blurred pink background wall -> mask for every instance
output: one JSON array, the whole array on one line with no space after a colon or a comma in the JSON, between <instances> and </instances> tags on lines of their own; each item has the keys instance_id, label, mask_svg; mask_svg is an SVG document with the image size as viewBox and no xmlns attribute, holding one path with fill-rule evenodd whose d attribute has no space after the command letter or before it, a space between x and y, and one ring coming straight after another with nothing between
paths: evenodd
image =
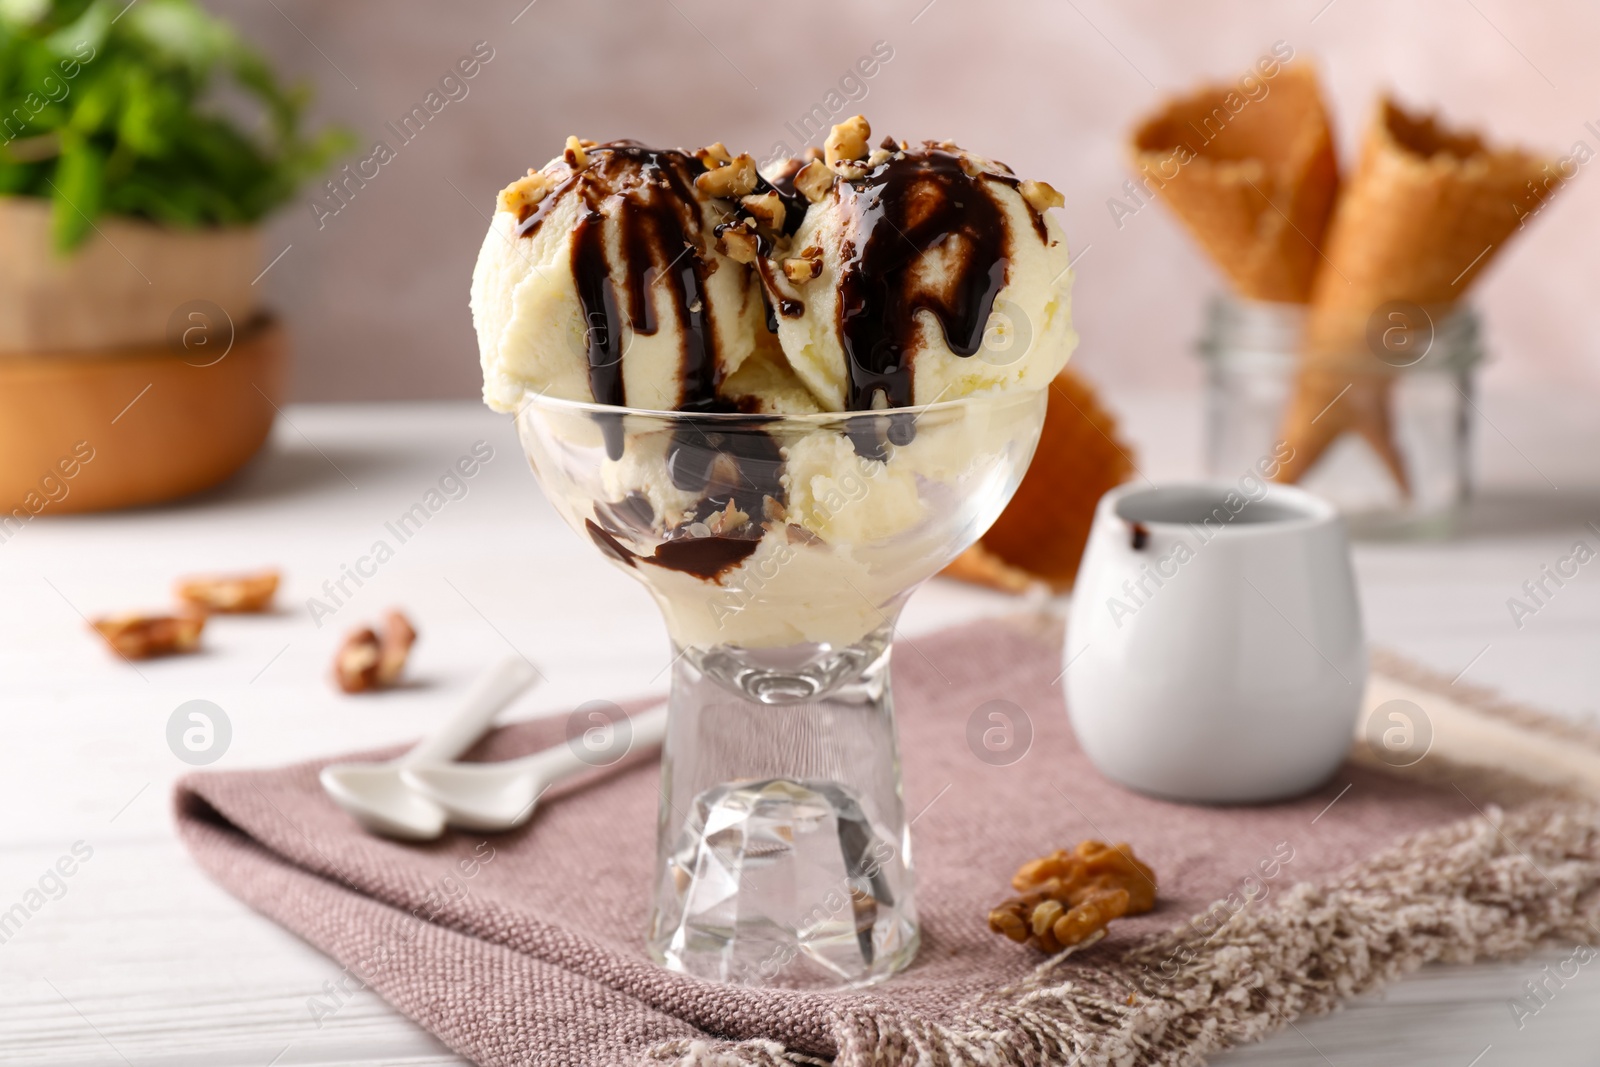
<instances>
[{"instance_id":1,"label":"blurred pink background wall","mask_svg":"<svg viewBox=\"0 0 1600 1067\"><path fill-rule=\"evenodd\" d=\"M290 318L298 351L294 396L309 400L476 396L479 373L465 294L496 189L557 152L566 135L696 146L718 139L763 159L777 141L799 146L788 122L835 101L866 113L879 135L952 138L1060 187L1078 272L1079 365L1106 384L1186 385L1200 380L1191 346L1216 277L1159 204L1115 222L1107 201L1123 194L1123 135L1135 117L1202 78L1236 79L1278 40L1321 64L1346 159L1380 89L1557 156L1581 140L1600 153L1600 7L1584 2L1517 3L1510 0L1303 0L1210 2L1078 0L736 0L478 0L445 4L406 0L209 0L293 75L317 84L320 112L351 125L362 145L352 164L380 138L397 151L336 213L317 219L306 196L271 226L269 256L290 247L261 283ZM1600 322L1591 302L1600 279L1600 161L1585 166L1494 267L1476 292L1486 315L1495 380L1554 379L1600 391ZM448 102L408 144L388 130L433 90ZM439 85L476 43L489 58L469 82ZM843 79L876 45L892 54L869 79Z\"/></svg>"}]
</instances>

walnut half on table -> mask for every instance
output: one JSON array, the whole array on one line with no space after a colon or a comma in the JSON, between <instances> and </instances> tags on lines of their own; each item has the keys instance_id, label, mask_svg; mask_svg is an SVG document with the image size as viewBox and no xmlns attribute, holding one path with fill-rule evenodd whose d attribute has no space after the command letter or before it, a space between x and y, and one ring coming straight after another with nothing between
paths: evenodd
<instances>
[{"instance_id":1,"label":"walnut half on table","mask_svg":"<svg viewBox=\"0 0 1600 1067\"><path fill-rule=\"evenodd\" d=\"M1148 912L1154 907L1157 891L1154 871L1135 857L1128 843L1108 844L1097 841L1083 841L1071 851L1064 850L1024 863L1011 882L1019 894L1001 903L989 913L989 926L994 932L1047 953L1056 953L1084 942L1116 918Z\"/></svg>"},{"instance_id":2,"label":"walnut half on table","mask_svg":"<svg viewBox=\"0 0 1600 1067\"><path fill-rule=\"evenodd\" d=\"M206 612L225 613L261 613L269 610L280 583L280 574L275 570L264 570L257 573L183 577L176 583L174 591L178 599L189 607Z\"/></svg>"},{"instance_id":3,"label":"walnut half on table","mask_svg":"<svg viewBox=\"0 0 1600 1067\"><path fill-rule=\"evenodd\" d=\"M198 651L206 620L204 613L185 613L173 615L145 615L130 613L96 618L89 624L116 654L127 660L139 660Z\"/></svg>"}]
</instances>

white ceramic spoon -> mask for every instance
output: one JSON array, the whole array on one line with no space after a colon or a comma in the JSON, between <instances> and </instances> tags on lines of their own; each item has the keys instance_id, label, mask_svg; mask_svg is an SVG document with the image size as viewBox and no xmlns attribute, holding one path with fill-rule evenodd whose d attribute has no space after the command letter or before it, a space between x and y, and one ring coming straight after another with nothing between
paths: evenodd
<instances>
[{"instance_id":1,"label":"white ceramic spoon","mask_svg":"<svg viewBox=\"0 0 1600 1067\"><path fill-rule=\"evenodd\" d=\"M504 831L525 823L532 815L539 797L550 787L574 775L601 765L567 742L534 754L501 762L473 764L411 762L400 771L405 783L443 809L451 826L478 831ZM625 755L661 745L668 724L666 705L628 718L630 734Z\"/></svg>"},{"instance_id":2,"label":"white ceramic spoon","mask_svg":"<svg viewBox=\"0 0 1600 1067\"><path fill-rule=\"evenodd\" d=\"M381 763L349 763L328 765L319 774L324 791L368 830L385 836L411 840L430 840L443 834L447 815L440 806L416 792L401 779L402 768L415 763L435 764L455 758L471 747L485 732L499 711L532 685L538 674L531 664L519 658L508 658L479 679L461 706L440 728L397 759Z\"/></svg>"}]
</instances>

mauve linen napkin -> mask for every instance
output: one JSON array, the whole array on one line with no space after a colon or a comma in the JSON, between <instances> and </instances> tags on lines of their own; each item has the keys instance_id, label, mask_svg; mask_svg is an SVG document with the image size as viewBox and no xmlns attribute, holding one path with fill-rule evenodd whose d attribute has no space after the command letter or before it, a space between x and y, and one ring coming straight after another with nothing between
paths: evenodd
<instances>
[{"instance_id":1,"label":"mauve linen napkin","mask_svg":"<svg viewBox=\"0 0 1600 1067\"><path fill-rule=\"evenodd\" d=\"M503 835L452 834L431 845L403 844L368 836L321 792L318 761L274 770L195 773L178 785L177 824L196 861L232 893L347 966L350 986L367 985L462 1054L484 1065L749 1064L933 1065L1198 1062L1207 1052L1258 1036L1431 960L1515 954L1553 936L1593 936L1600 857L1594 819L1579 802L1542 798L1502 812L1489 781L1460 776L1432 784L1349 763L1319 793L1279 805L1221 808L1184 806L1133 794L1101 778L1075 743L1062 705L1060 626L1044 616L1015 616L903 641L895 648L894 689L916 858L923 945L912 967L888 982L859 991L812 993L735 988L689 978L657 968L642 951L651 893L658 768L653 760L616 767L545 798L529 826ZM1153 913L1117 922L1103 941L1055 962L988 932L985 918L1021 861L1087 838L1129 842L1158 875L1161 899ZM1005 766L979 759L969 738L994 699L1017 706L1033 734L1024 756ZM472 753L474 759L507 759L560 741L560 718L502 727Z\"/></svg>"}]
</instances>

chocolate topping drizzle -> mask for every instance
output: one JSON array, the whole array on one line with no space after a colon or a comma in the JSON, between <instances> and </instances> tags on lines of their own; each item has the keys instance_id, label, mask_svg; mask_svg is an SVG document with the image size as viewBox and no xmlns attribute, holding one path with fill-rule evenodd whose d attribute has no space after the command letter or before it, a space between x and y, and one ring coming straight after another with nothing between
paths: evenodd
<instances>
[{"instance_id":1,"label":"chocolate topping drizzle","mask_svg":"<svg viewBox=\"0 0 1600 1067\"><path fill-rule=\"evenodd\" d=\"M584 519L584 525L591 539L604 554L629 567L635 566L638 555L620 541L616 535L591 519Z\"/></svg>"},{"instance_id":2,"label":"chocolate topping drizzle","mask_svg":"<svg viewBox=\"0 0 1600 1067\"><path fill-rule=\"evenodd\" d=\"M759 544L758 539L721 536L672 538L660 544L649 561L671 569L683 571L708 580L716 580L754 553Z\"/></svg>"},{"instance_id":3,"label":"chocolate topping drizzle","mask_svg":"<svg viewBox=\"0 0 1600 1067\"><path fill-rule=\"evenodd\" d=\"M604 219L598 212L591 209L577 223L571 251L572 272L584 315L590 387L595 402L621 407L625 403L622 369L622 349L624 340L616 291L609 274L604 245Z\"/></svg>"},{"instance_id":4,"label":"chocolate topping drizzle","mask_svg":"<svg viewBox=\"0 0 1600 1067\"><path fill-rule=\"evenodd\" d=\"M806 165L807 160L795 157L781 160L774 169L771 179L762 178L771 188L786 199L786 207L790 206L787 198L794 198L802 214L807 203L797 192L794 185L794 180L799 171Z\"/></svg>"},{"instance_id":5,"label":"chocolate topping drizzle","mask_svg":"<svg viewBox=\"0 0 1600 1067\"><path fill-rule=\"evenodd\" d=\"M977 353L997 294L1005 283L1010 251L1006 218L984 181L1017 186L1016 178L998 173L967 174L958 155L929 144L894 157L855 181L836 184L841 208L854 213L840 280L839 328L848 364L847 409L854 411L910 405L917 311L935 314L950 350L963 358ZM584 197L585 207L573 235L571 265L586 324L590 387L597 404L626 406L622 371L626 327L649 336L659 329L651 289L665 283L682 343L683 392L678 410L711 413L737 410L716 395L722 375L705 281L718 264L706 254L717 233L707 233L693 182L705 167L689 153L618 141L588 149L590 161L519 218L518 236L535 233L556 201L573 191ZM585 527L600 549L631 568L643 561L715 581L755 552L771 499L783 503L783 458L777 442L755 425L725 432L688 424L676 430L667 450L667 472L677 489L702 494L692 516L668 531L651 556L641 556L622 541L649 531L655 515L643 497L599 505ZM888 444L908 444L915 426L907 414L887 412L852 436L860 454L881 459ZM797 164L757 183L757 193L775 192L785 204L784 236L794 235L810 205L793 187ZM768 330L776 331L777 315L799 316L805 305L786 298L773 303L769 240L762 237L759 264ZM916 260L952 241L954 268L942 286L918 278ZM751 519L735 532L707 534L705 525L731 506ZM610 457L621 458L623 441L621 414L599 418ZM605 239L608 220L619 228L620 270L613 272ZM1042 217L1032 212L1041 239L1047 238Z\"/></svg>"},{"instance_id":6,"label":"chocolate topping drizzle","mask_svg":"<svg viewBox=\"0 0 1600 1067\"><path fill-rule=\"evenodd\" d=\"M797 232L810 205L804 196L796 191L792 180L807 161L799 159L786 159L769 180L758 173L755 190L756 195L771 193L777 195L785 207L784 224L780 232L786 237L791 237ZM789 318L797 318L805 312L803 302L782 295L776 283L771 259L772 243L765 235L758 235L757 242L759 256L754 266L762 282L759 288L763 305L766 327L769 333L777 334L777 313ZM736 220L751 217L749 212L741 206L736 214ZM723 223L716 228L719 238L730 223ZM777 297L776 307L773 301L775 293Z\"/></svg>"},{"instance_id":7,"label":"chocolate topping drizzle","mask_svg":"<svg viewBox=\"0 0 1600 1067\"><path fill-rule=\"evenodd\" d=\"M705 281L712 268L705 255L708 239L693 181L705 167L686 151L652 149L631 141L617 141L588 149L589 163L569 176L522 217L517 233L523 235L535 233L554 204L569 192L584 197L585 209L572 236L571 267L585 321L591 392L597 403L615 406L627 405L622 368L626 329L650 336L659 331L653 286L665 284L682 347L683 410L694 410L714 401L721 375L711 306L705 295ZM613 271L606 243L608 217L619 230L620 270Z\"/></svg>"},{"instance_id":8,"label":"chocolate topping drizzle","mask_svg":"<svg viewBox=\"0 0 1600 1067\"><path fill-rule=\"evenodd\" d=\"M1053 243L1048 231L1045 215L1036 208L1033 203L1021 195L1022 180L1013 175L1005 174L987 173L986 177L990 180L1016 190L1029 216L1036 234L1042 244L1050 247Z\"/></svg>"},{"instance_id":9,"label":"chocolate topping drizzle","mask_svg":"<svg viewBox=\"0 0 1600 1067\"><path fill-rule=\"evenodd\" d=\"M763 251L762 257L757 260L756 266L762 282L760 289L762 297L766 328L770 334L778 333L777 313L781 313L786 318L798 318L804 313L805 307L803 302L783 295L777 286L771 261ZM773 294L777 294L777 305L773 303Z\"/></svg>"},{"instance_id":10,"label":"chocolate topping drizzle","mask_svg":"<svg viewBox=\"0 0 1600 1067\"><path fill-rule=\"evenodd\" d=\"M714 582L756 551L760 540L755 537L712 536L692 537L687 536L671 537L659 544L651 556L641 556L628 547L611 531L591 519L585 519L585 528L591 539L603 553L631 569L641 561L688 573Z\"/></svg>"},{"instance_id":11,"label":"chocolate topping drizzle","mask_svg":"<svg viewBox=\"0 0 1600 1067\"><path fill-rule=\"evenodd\" d=\"M583 196L585 207L572 236L571 267L585 321L590 390L597 404L620 407L628 404L622 372L627 329L650 336L660 329L652 287L664 284L681 341L683 390L677 409L687 412L730 412L738 409L716 395L722 376L706 280L715 268L706 252L715 238L705 226L693 180L705 167L686 151L652 149L628 140L589 148L590 163L566 179L520 221L518 235L535 233L556 198L571 193ZM675 431L667 449L667 473L678 488L702 494L693 516L670 531L649 557L633 551L623 540L650 531L655 516L644 497L599 503L585 528L604 553L631 567L643 561L714 580L756 551L767 495L782 500L782 459L777 443L755 426L724 434L686 425ZM709 535L691 528L731 506L754 519L735 534ZM624 443L621 415L597 414L611 459L621 458ZM757 190L779 192L797 228L805 206L804 199L760 182ZM615 228L621 261L614 272L607 244L608 225Z\"/></svg>"},{"instance_id":12,"label":"chocolate topping drizzle","mask_svg":"<svg viewBox=\"0 0 1600 1067\"><path fill-rule=\"evenodd\" d=\"M918 311L929 310L936 316L950 351L965 358L978 352L996 296L1006 281L1010 239L1003 212L983 183L1003 175L965 173L959 155L928 145L884 162L860 179L835 186L841 208L853 213L854 248L847 246L840 280L839 329L847 362L848 383L846 405L851 410L909 406L912 401L912 362ZM954 250L955 269L942 287L934 287L917 275L918 258L953 241L959 243Z\"/></svg>"}]
</instances>

